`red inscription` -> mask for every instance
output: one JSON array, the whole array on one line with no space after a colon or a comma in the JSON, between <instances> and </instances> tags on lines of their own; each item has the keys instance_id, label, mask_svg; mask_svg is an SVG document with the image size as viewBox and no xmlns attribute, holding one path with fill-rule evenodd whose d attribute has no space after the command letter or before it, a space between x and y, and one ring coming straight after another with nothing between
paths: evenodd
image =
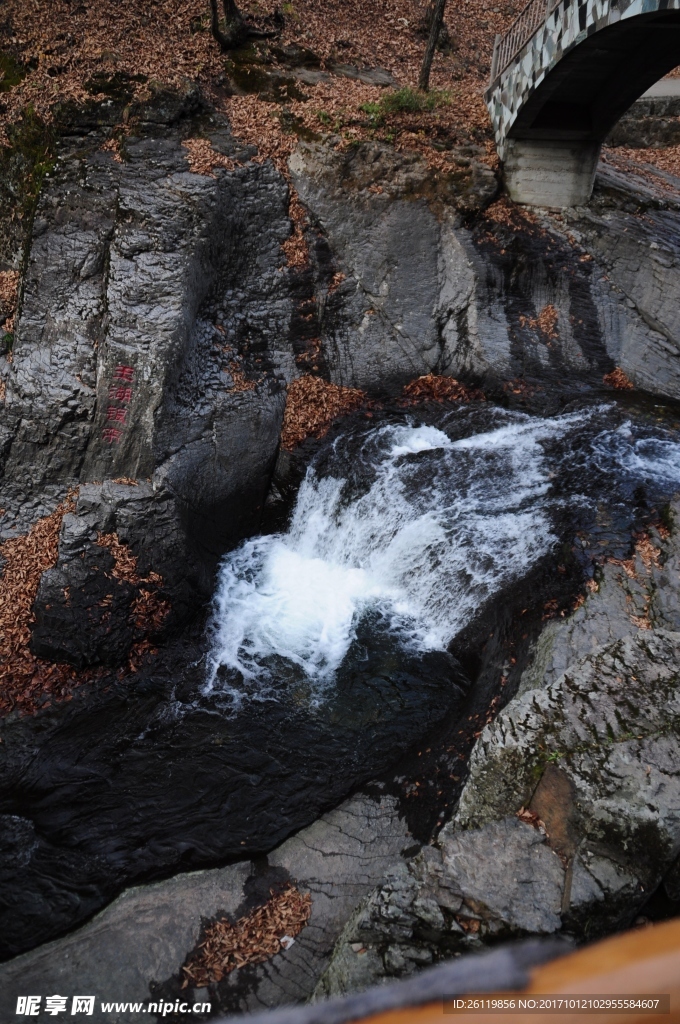
<instances>
[{"instance_id":1,"label":"red inscription","mask_svg":"<svg viewBox=\"0 0 680 1024\"><path fill-rule=\"evenodd\" d=\"M116 422L125 423L127 411L125 408L110 406L107 411L107 420Z\"/></svg>"},{"instance_id":2,"label":"red inscription","mask_svg":"<svg viewBox=\"0 0 680 1024\"><path fill-rule=\"evenodd\" d=\"M132 382L134 378L134 367L123 365L119 365L115 368L114 375L115 379Z\"/></svg>"},{"instance_id":3,"label":"red inscription","mask_svg":"<svg viewBox=\"0 0 680 1024\"><path fill-rule=\"evenodd\" d=\"M109 398L112 400L116 400L127 404L131 401L132 393L132 387L130 386L112 384L109 389Z\"/></svg>"},{"instance_id":4,"label":"red inscription","mask_svg":"<svg viewBox=\"0 0 680 1024\"><path fill-rule=\"evenodd\" d=\"M120 429L113 427L105 427L102 433L103 440L110 444L117 443L122 435L122 431Z\"/></svg>"}]
</instances>

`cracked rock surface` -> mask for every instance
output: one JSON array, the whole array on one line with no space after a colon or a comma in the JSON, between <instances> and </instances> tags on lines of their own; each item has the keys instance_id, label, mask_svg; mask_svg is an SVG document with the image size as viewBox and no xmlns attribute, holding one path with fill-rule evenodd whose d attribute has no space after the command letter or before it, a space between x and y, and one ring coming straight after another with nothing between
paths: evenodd
<instances>
[{"instance_id":1,"label":"cracked rock surface","mask_svg":"<svg viewBox=\"0 0 680 1024\"><path fill-rule=\"evenodd\" d=\"M125 138L120 164L88 135L65 141L36 209L11 362L0 360L7 396L0 410L1 538L23 532L77 484L76 509L63 519L57 563L42 576L34 609L33 650L43 657L117 669L129 655L134 594L124 582L112 582L112 557L97 541L112 533L134 553L139 575L158 574L172 613L157 663L96 693L83 687L72 701L3 725L1 786L4 955L12 955L78 926L136 879L252 856L251 862L131 890L84 929L2 969L10 972L29 962L59 989L73 963L101 978L106 943L120 950L120 978L176 992L176 971L200 934L200 917L243 911L246 881L286 871L314 893L313 921L292 948L274 961L227 978L214 997L224 1009L251 1009L370 983L503 936L568 931L576 935L625 922L659 881L678 892L677 702L678 548L672 537L659 563L605 564L598 589L565 623L546 627L516 699L481 736L456 823L406 865L400 857L405 835L391 803L351 802L267 853L389 765L464 699L443 659L390 666L380 653L341 681L339 704L313 717L301 706L279 702L233 718L203 693L205 637L180 631L211 595L216 561L241 538L257 532L277 457L287 381L312 370L338 383L392 394L421 373L464 374L496 386L518 377L592 394L615 364L651 393L678 398L677 231L680 206L667 192L602 168L592 208L508 226L493 207L498 181L474 149L459 151L460 174L439 182L419 159L370 142L341 152L330 141L301 145L291 159L292 178L309 214L310 266L293 271L280 249L291 233L286 182L269 161L260 163L219 123L190 104ZM131 907L151 930L153 907L167 907L167 947L150 942L143 978L131 968ZM239 165L211 176L192 174L182 140L200 132ZM515 815L524 802L544 822L547 833ZM330 966L330 947L347 924Z\"/></svg>"},{"instance_id":2,"label":"cracked rock surface","mask_svg":"<svg viewBox=\"0 0 680 1024\"><path fill-rule=\"evenodd\" d=\"M325 966L337 936L357 902L373 888L409 841L409 834L390 796L376 801L358 794L256 862L246 861L222 868L180 875L166 881L128 890L92 921L74 933L0 966L0 1013L9 1018L26 986L47 991L96 991L98 995L94 1019L130 1024L148 1019L148 1014L99 1014L99 999L148 1000L152 998L206 1000L225 1012L245 1011L306 1000ZM233 921L267 899L269 886L289 877L313 897L311 918L292 946L264 963L240 969L206 991L181 991L179 976L181 965L200 939L202 923L227 914Z\"/></svg>"},{"instance_id":3,"label":"cracked rock surface","mask_svg":"<svg viewBox=\"0 0 680 1024\"><path fill-rule=\"evenodd\" d=\"M316 991L317 997L339 994L416 971L420 966L489 943L518 936L560 934L584 940L630 924L659 885L677 900L680 857L680 634L678 630L678 531L665 538L655 537L658 547L639 542L631 560L605 562L598 586L569 618L548 623L535 645L533 661L524 672L518 694L482 732L473 751L457 812L435 841L410 860L393 865L382 885L361 903L348 922Z\"/></svg>"}]
</instances>

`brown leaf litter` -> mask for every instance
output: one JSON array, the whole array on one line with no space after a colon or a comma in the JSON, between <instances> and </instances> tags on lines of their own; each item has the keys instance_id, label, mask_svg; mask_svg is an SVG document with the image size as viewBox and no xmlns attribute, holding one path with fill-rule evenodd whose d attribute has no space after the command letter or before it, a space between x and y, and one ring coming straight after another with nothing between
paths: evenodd
<instances>
[{"instance_id":1,"label":"brown leaf litter","mask_svg":"<svg viewBox=\"0 0 680 1024\"><path fill-rule=\"evenodd\" d=\"M214 150L209 139L203 138L190 138L183 141L182 145L188 152L188 159L190 170L194 173L215 178L215 168L222 168L233 171L236 166L235 162L227 156Z\"/></svg>"},{"instance_id":2,"label":"brown leaf litter","mask_svg":"<svg viewBox=\"0 0 680 1024\"><path fill-rule=\"evenodd\" d=\"M294 381L289 385L281 435L281 447L287 450L291 450L308 437L322 438L326 434L334 419L357 409L366 402L366 396L363 391L340 386L311 375L306 375Z\"/></svg>"},{"instance_id":3,"label":"brown leaf litter","mask_svg":"<svg viewBox=\"0 0 680 1024\"><path fill-rule=\"evenodd\" d=\"M516 815L518 819L530 825L538 830L542 834L547 836L547 830L544 822L536 812L522 806L519 810Z\"/></svg>"},{"instance_id":4,"label":"brown leaf litter","mask_svg":"<svg viewBox=\"0 0 680 1024\"><path fill-rule=\"evenodd\" d=\"M634 385L621 368L617 367L603 377L603 384L619 390L629 390L634 389Z\"/></svg>"},{"instance_id":5,"label":"brown leaf litter","mask_svg":"<svg viewBox=\"0 0 680 1024\"><path fill-rule=\"evenodd\" d=\"M30 651L31 627L35 619L33 607L42 574L57 563L59 535L64 515L75 510L75 492L70 492L66 499L49 515L37 521L26 534L5 541L0 547L0 556L4 561L0 583L0 717L16 709L25 714L32 714L51 703L71 699L73 688L103 676L104 669L78 670L69 664L52 662L38 658ZM116 563L110 575L138 586L138 594L133 603L132 615L135 628L140 636L131 651L127 671L136 671L143 656L153 651L146 635L158 631L170 609L170 604L159 597L158 591L163 579L154 572L143 578L137 572L137 561L127 545L121 543L115 534L99 534L98 543L110 551Z\"/></svg>"},{"instance_id":6,"label":"brown leaf litter","mask_svg":"<svg viewBox=\"0 0 680 1024\"><path fill-rule=\"evenodd\" d=\"M14 270L0 271L0 314L6 318L2 328L3 332L11 333L14 328L14 317L18 296L19 272Z\"/></svg>"},{"instance_id":7,"label":"brown leaf litter","mask_svg":"<svg viewBox=\"0 0 680 1024\"><path fill-rule=\"evenodd\" d=\"M115 162L119 163L123 162L120 152L120 140L114 136L106 140L101 147L101 151L110 153Z\"/></svg>"},{"instance_id":8,"label":"brown leaf litter","mask_svg":"<svg viewBox=\"0 0 680 1024\"><path fill-rule=\"evenodd\" d=\"M536 317L529 317L524 315L520 315L519 319L521 326L540 333L549 340L554 340L560 335L557 328L559 317L559 313L554 305L549 304L542 308Z\"/></svg>"},{"instance_id":9,"label":"brown leaf litter","mask_svg":"<svg viewBox=\"0 0 680 1024\"><path fill-rule=\"evenodd\" d=\"M233 924L225 917L209 925L196 953L192 955L182 969L182 988L201 988L220 980L232 971L248 964L261 963L288 947L308 922L311 912L311 896L300 892L297 887L290 883L278 894L272 890L270 898L264 905L243 916Z\"/></svg>"},{"instance_id":10,"label":"brown leaf litter","mask_svg":"<svg viewBox=\"0 0 680 1024\"><path fill-rule=\"evenodd\" d=\"M5 560L0 581L0 716L17 709L24 713L33 713L51 699L58 700L70 699L70 692L83 677L72 666L51 663L36 658L30 651L31 627L34 620L33 606L42 573L53 566L57 561L59 533L64 515L75 508L75 493L69 493L65 500L48 516L37 521L26 534L5 541L0 547L0 557Z\"/></svg>"},{"instance_id":11,"label":"brown leaf litter","mask_svg":"<svg viewBox=\"0 0 680 1024\"><path fill-rule=\"evenodd\" d=\"M229 363L229 372L232 379L232 386L228 390L230 393L252 391L257 389L257 382L251 380L246 377L238 362L234 360Z\"/></svg>"},{"instance_id":12,"label":"brown leaf litter","mask_svg":"<svg viewBox=\"0 0 680 1024\"><path fill-rule=\"evenodd\" d=\"M410 405L426 401L442 402L447 401L485 401L486 398L482 390L464 385L454 378L431 373L422 376L406 385L402 392L402 405Z\"/></svg>"},{"instance_id":13,"label":"brown leaf litter","mask_svg":"<svg viewBox=\"0 0 680 1024\"><path fill-rule=\"evenodd\" d=\"M602 155L603 160L625 171L633 171L657 185L669 190L678 191L678 184L667 181L653 172L658 170L680 179L680 145L659 148L650 147L646 148L616 147L604 149Z\"/></svg>"}]
</instances>

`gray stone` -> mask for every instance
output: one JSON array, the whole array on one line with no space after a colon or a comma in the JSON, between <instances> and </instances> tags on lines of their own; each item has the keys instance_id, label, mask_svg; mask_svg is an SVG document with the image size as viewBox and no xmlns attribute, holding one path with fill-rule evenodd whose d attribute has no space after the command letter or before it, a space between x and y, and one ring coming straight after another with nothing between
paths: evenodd
<instances>
[{"instance_id":1,"label":"gray stone","mask_svg":"<svg viewBox=\"0 0 680 1024\"><path fill-rule=\"evenodd\" d=\"M344 928L329 965L316 988L315 998L344 994L413 973L425 963L481 946L481 942L530 934L551 935L561 928L560 912L564 886L564 870L558 855L546 845L544 834L512 817L472 831L444 836L438 848L426 848L407 865L394 866L389 873L388 880L361 904ZM451 893L456 893L455 915L451 915Z\"/></svg>"},{"instance_id":2,"label":"gray stone","mask_svg":"<svg viewBox=\"0 0 680 1024\"><path fill-rule=\"evenodd\" d=\"M471 758L469 778L463 792L454 825L444 827L447 834L457 828L477 828L536 800L547 766L554 765L564 783L562 799L553 798L544 803L547 832L576 830L575 845L584 864L604 894L597 914L600 926L627 921L672 866L680 848L680 774L677 757L677 736L680 729L680 679L677 669L680 634L661 630L641 630L638 634L607 644L575 663L556 681L518 696L482 734ZM575 920L586 912L583 908L573 915ZM553 813L554 825L546 818Z\"/></svg>"},{"instance_id":3,"label":"gray stone","mask_svg":"<svg viewBox=\"0 0 680 1024\"><path fill-rule=\"evenodd\" d=\"M370 389L406 381L451 362L451 353L460 341L457 321L471 299L474 281L468 257L456 234L456 208L479 208L492 199L498 187L492 172L472 155L461 156L460 180L435 184L425 162L415 154L399 154L385 144L371 143L340 152L328 144L300 145L291 158L290 165L295 186L317 225L322 229L346 279L332 298L324 295L323 352L332 379L344 384ZM436 217L429 201L437 187L441 187L440 217Z\"/></svg>"},{"instance_id":4,"label":"gray stone","mask_svg":"<svg viewBox=\"0 0 680 1024\"><path fill-rule=\"evenodd\" d=\"M164 625L170 630L185 622L211 593L216 562L226 548L257 528L276 457L285 401L285 379L294 376L293 356L286 344L293 307L280 244L290 235L287 186L271 164L253 164L245 154L241 168L212 177L189 172L181 109L160 97L140 136L127 140L122 163L98 149L101 139L75 150L64 142L56 168L42 190L34 220L11 365L2 360L7 393L0 411L4 536L25 531L37 518L52 511L70 486L83 488L75 513L63 522L57 564L44 575L36 600L33 650L41 657L69 661L78 666L123 663L135 636L130 617L135 593L128 584L110 579L111 558L96 542L98 532L116 532L137 558L141 576L159 573L171 612ZM242 156L224 123L211 136L219 151ZM267 368L250 345L263 335L268 345ZM112 484L117 479L137 481L137 487Z\"/></svg>"},{"instance_id":5,"label":"gray stone","mask_svg":"<svg viewBox=\"0 0 680 1024\"><path fill-rule=\"evenodd\" d=\"M167 881L129 889L84 927L0 966L0 1015L14 1015L17 995L30 991L97 994L97 1008L92 1019L132 1024L148 1019L148 1012L100 1014L99 1000L153 1002L152 983L166 992L172 983L172 1002L177 998L195 1002L212 1002L214 1008L250 1010L304 1000L310 993L327 962L340 930L358 902L375 886L410 838L398 816L393 798L372 799L356 795L269 854L267 870L273 880L289 877L313 897L311 919L291 947L264 963L248 968L246 984L237 970L208 990L181 990L177 979L183 962L198 942L203 922L226 914L233 920L251 908L246 902L247 885L262 876L262 870L248 861L222 868L179 875ZM267 897L266 874L262 894Z\"/></svg>"},{"instance_id":6,"label":"gray stone","mask_svg":"<svg viewBox=\"0 0 680 1024\"><path fill-rule=\"evenodd\" d=\"M674 146L680 144L680 95L665 95L662 89L668 91L668 87L663 81L656 84L659 90L654 96L649 92L633 104L608 135L605 145L639 148ZM669 79L671 86L677 80ZM639 154L643 160L645 154Z\"/></svg>"},{"instance_id":7,"label":"gray stone","mask_svg":"<svg viewBox=\"0 0 680 1024\"><path fill-rule=\"evenodd\" d=\"M562 634L576 637L576 648L568 671L551 681L551 668L541 650L531 671L542 684L517 696L481 735L471 757L468 776L454 820L443 827L436 842L405 863L394 864L383 883L357 908L345 927L328 966L316 988L316 997L336 995L414 972L425 958L437 959L507 937L562 933L588 938L630 924L643 903L665 877L668 894L676 893L680 830L680 770L676 741L680 730L680 632L639 629L613 618L595 616L595 622L610 628L613 620L624 636L590 650L593 632L568 624L547 627L552 644ZM532 813L520 820L518 813L528 806Z\"/></svg>"},{"instance_id":8,"label":"gray stone","mask_svg":"<svg viewBox=\"0 0 680 1024\"><path fill-rule=\"evenodd\" d=\"M634 552L632 560L625 566L609 560L599 569L595 589L588 591L583 604L567 619L548 622L533 648L531 665L522 674L518 694L553 683L572 665L605 644L633 635L652 627L674 631L680 630L680 533L674 529L670 536L662 538L653 530L651 539L656 551L656 560L643 559L639 549ZM671 503L671 515L674 520L680 515L680 502Z\"/></svg>"},{"instance_id":9,"label":"gray stone","mask_svg":"<svg viewBox=\"0 0 680 1024\"><path fill-rule=\"evenodd\" d=\"M503 170L505 186L511 199L515 202L534 206L560 208L584 205L589 200L593 186L600 148L599 144L588 143L517 139L511 138L506 142L506 153Z\"/></svg>"}]
</instances>

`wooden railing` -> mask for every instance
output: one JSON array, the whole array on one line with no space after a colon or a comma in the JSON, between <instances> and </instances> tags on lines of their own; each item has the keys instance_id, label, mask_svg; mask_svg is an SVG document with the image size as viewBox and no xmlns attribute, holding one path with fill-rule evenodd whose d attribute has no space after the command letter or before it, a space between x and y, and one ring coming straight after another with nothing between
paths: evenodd
<instances>
[{"instance_id":1,"label":"wooden railing","mask_svg":"<svg viewBox=\"0 0 680 1024\"><path fill-rule=\"evenodd\" d=\"M515 56L541 26L545 20L558 4L560 0L530 0L517 17L505 34L496 36L491 71L491 82L493 82L512 61Z\"/></svg>"}]
</instances>

